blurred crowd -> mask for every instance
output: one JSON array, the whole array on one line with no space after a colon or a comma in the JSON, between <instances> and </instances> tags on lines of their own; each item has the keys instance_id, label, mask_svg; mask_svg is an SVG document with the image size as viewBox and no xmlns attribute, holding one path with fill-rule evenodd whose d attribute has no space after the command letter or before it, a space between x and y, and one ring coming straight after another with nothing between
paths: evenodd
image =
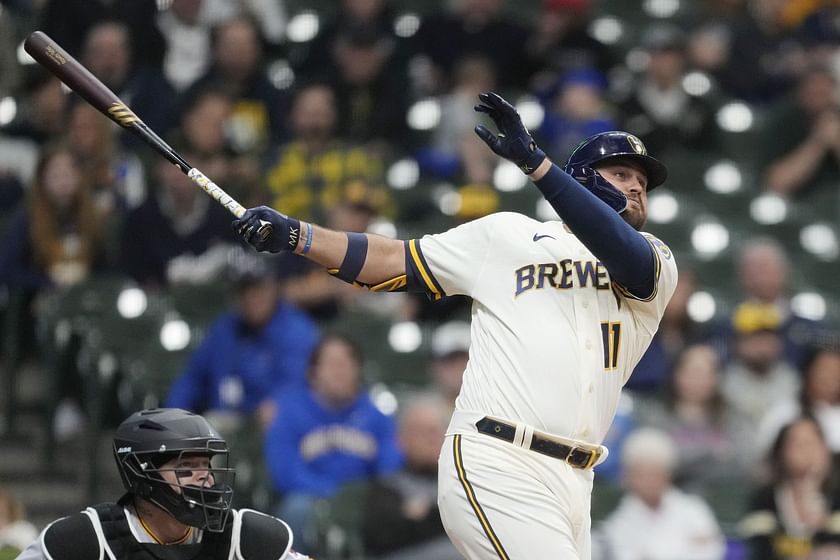
<instances>
[{"instance_id":1,"label":"blurred crowd","mask_svg":"<svg viewBox=\"0 0 840 560\"><path fill-rule=\"evenodd\" d=\"M840 160L840 3L828 0L555 0L507 1L348 0L307 3L288 0L0 0L0 306L5 370L33 363L52 376L48 425L57 442L73 437L94 422L83 387L85 327L65 336L57 359L44 361L49 303L96 279L118 278L152 296L216 285L225 293L176 368L156 373L167 381L157 403L203 412L237 442L248 433L258 445L240 447L270 495L270 505L302 535L294 548L327 558L352 552L393 560L457 558L440 525L435 500L437 455L469 353L469 301L458 297L435 303L411 295L366 294L296 256L259 257L242 249L230 226L231 216L174 166L92 108L26 55L20 44L32 30L42 29L87 67L183 156L246 207L262 204L336 229L410 238L496 211L513 210L552 220L524 179L478 142L472 128L482 120L472 109L478 92L493 89L513 99L541 147L558 163L586 136L619 128L639 135L653 155L671 165L673 200L695 202L704 178L691 177L696 159L734 159L751 197L770 197L809 216L829 209L836 224ZM832 283L819 275L821 263L837 259L837 238L820 257L793 251L780 229L736 238L713 273L689 245L675 245L681 280L652 344L628 384L608 442L610 458L596 469L594 554L597 559L840 559L840 340L836 333L837 292L816 293L823 305L794 297L800 288ZM355 327L360 316L393 325L420 325L419 376L376 361L396 330L375 334ZM7 537L24 516L14 496L0 491L0 554L26 540ZM726 305L709 306L708 277L731 297ZM653 219L649 229L670 243L668 232L688 234L689 220L661 230ZM760 133L738 137L746 117L761 123ZM132 411L117 401L114 419Z\"/></svg>"}]
</instances>

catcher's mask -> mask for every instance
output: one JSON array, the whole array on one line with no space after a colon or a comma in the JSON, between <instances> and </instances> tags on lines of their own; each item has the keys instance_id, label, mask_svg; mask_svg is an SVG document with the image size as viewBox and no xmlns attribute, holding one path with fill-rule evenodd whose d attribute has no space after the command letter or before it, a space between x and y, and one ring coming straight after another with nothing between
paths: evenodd
<instances>
[{"instance_id":1,"label":"catcher's mask","mask_svg":"<svg viewBox=\"0 0 840 560\"><path fill-rule=\"evenodd\" d=\"M626 197L605 179L594 169L595 165L606 163L610 160L629 160L638 164L644 169L648 180L647 188L648 192L666 181L668 173L664 164L647 154L647 150L639 138L624 131L610 131L594 135L581 142L573 151L563 169L580 183L621 214L626 207Z\"/></svg>"},{"instance_id":2,"label":"catcher's mask","mask_svg":"<svg viewBox=\"0 0 840 560\"><path fill-rule=\"evenodd\" d=\"M217 532L224 530L231 507L233 492L234 469L228 467L228 445L219 434L202 416L180 409L161 408L137 411L117 427L113 443L114 455L123 484L128 492L145 499L160 507L182 523L205 530ZM207 471L203 483L198 486L192 478L194 470ZM209 458L209 467L191 468L197 457ZM174 480L166 481L164 472L172 472Z\"/></svg>"}]
</instances>

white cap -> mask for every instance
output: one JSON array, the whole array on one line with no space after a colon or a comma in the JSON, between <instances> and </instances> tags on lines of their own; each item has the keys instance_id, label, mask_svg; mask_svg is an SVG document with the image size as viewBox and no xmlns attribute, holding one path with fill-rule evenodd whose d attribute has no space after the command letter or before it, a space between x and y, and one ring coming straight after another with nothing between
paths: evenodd
<instances>
[{"instance_id":1,"label":"white cap","mask_svg":"<svg viewBox=\"0 0 840 560\"><path fill-rule=\"evenodd\" d=\"M455 352L468 352L470 345L470 323L463 321L450 321L438 327L433 333L431 343L431 349L435 358L440 358L445 357Z\"/></svg>"}]
</instances>

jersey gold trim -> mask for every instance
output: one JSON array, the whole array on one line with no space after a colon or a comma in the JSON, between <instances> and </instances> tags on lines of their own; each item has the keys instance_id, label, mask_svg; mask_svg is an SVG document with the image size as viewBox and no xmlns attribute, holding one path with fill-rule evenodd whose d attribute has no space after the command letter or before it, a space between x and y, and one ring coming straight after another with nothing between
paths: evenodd
<instances>
[{"instance_id":1,"label":"jersey gold trim","mask_svg":"<svg viewBox=\"0 0 840 560\"><path fill-rule=\"evenodd\" d=\"M433 296L435 300L441 299L443 294L432 274L428 269L419 246L416 239L413 239L408 242L409 249L414 265L420 273L428 290Z\"/></svg>"},{"instance_id":2,"label":"jersey gold trim","mask_svg":"<svg viewBox=\"0 0 840 560\"><path fill-rule=\"evenodd\" d=\"M354 281L350 283L353 287L363 288L373 292L385 291L390 292L403 291L407 284L407 276L404 274L376 284L368 284L357 281ZM333 276L337 276L339 269L335 268L330 268L326 271Z\"/></svg>"}]
</instances>

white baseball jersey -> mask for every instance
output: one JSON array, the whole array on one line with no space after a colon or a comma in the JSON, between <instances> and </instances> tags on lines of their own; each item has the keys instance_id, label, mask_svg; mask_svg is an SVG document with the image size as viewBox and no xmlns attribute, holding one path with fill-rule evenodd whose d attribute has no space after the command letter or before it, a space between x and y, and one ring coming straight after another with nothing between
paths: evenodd
<instances>
[{"instance_id":1,"label":"white baseball jersey","mask_svg":"<svg viewBox=\"0 0 840 560\"><path fill-rule=\"evenodd\" d=\"M676 262L667 246L650 234L643 234L653 247L656 258L656 290L646 301L634 297L612 280L604 265L559 221L540 222L520 214L506 212L490 215L444 232L409 242L410 253L430 293L442 295L464 294L473 298L469 360L455 410L476 412L529 424L533 429L599 446L611 425L622 388L651 341L677 280Z\"/></svg>"}]
</instances>

